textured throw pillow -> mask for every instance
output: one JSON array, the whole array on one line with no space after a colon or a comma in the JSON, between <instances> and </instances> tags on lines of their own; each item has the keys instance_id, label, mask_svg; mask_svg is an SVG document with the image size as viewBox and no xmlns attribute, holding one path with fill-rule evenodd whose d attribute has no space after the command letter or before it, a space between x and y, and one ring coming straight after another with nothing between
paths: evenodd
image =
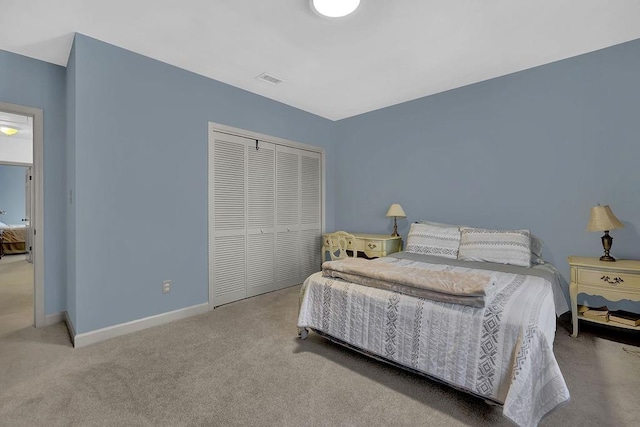
<instances>
[{"instance_id":1,"label":"textured throw pillow","mask_svg":"<svg viewBox=\"0 0 640 427\"><path fill-rule=\"evenodd\" d=\"M531 264L543 264L545 263L542 257L542 253L543 241L539 238L533 234L531 234Z\"/></svg>"},{"instance_id":2,"label":"textured throw pillow","mask_svg":"<svg viewBox=\"0 0 640 427\"><path fill-rule=\"evenodd\" d=\"M515 265L529 267L531 266L531 236L529 230L494 230L464 227L460 229L461 235L459 254L458 258L464 260L490 262Z\"/></svg>"},{"instance_id":3,"label":"textured throw pillow","mask_svg":"<svg viewBox=\"0 0 640 427\"><path fill-rule=\"evenodd\" d=\"M448 228L424 224L412 223L407 240L406 252L420 254L438 256L455 260L458 256L458 252L460 241L460 232L458 227L448 227Z\"/></svg>"}]
</instances>

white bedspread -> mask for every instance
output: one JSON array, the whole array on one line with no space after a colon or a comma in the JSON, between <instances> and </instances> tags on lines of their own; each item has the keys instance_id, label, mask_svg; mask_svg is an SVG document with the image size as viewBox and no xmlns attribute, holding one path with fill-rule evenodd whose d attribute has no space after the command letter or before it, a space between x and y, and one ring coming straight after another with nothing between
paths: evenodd
<instances>
[{"instance_id":1,"label":"white bedspread","mask_svg":"<svg viewBox=\"0 0 640 427\"><path fill-rule=\"evenodd\" d=\"M556 318L553 293L550 282L540 277L497 272L498 290L485 307L478 308L448 303L431 301L394 292L350 283L339 279L325 278L318 272L307 279L302 288L298 327L316 329L369 352L417 370L474 393L504 403L503 414L521 426L535 426L544 415L569 398L569 393L554 356L552 346L555 334ZM471 271L468 268L420 263L438 271Z\"/></svg>"}]
</instances>

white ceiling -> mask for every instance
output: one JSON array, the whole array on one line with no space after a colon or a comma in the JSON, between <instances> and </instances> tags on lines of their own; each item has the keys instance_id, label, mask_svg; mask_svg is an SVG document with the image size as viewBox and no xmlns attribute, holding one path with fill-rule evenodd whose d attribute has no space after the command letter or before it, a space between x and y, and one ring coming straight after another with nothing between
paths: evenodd
<instances>
[{"instance_id":1,"label":"white ceiling","mask_svg":"<svg viewBox=\"0 0 640 427\"><path fill-rule=\"evenodd\" d=\"M347 117L640 38L640 0L363 0L355 13L343 19L326 20L311 11L308 0L146 0L2 0L0 19L0 48L60 65L66 65L74 31L78 32L333 120ZM254 79L264 71L286 81L275 86Z\"/></svg>"},{"instance_id":2,"label":"white ceiling","mask_svg":"<svg viewBox=\"0 0 640 427\"><path fill-rule=\"evenodd\" d=\"M14 114L2 111L0 111L0 126L7 126L18 130L18 133L6 138L13 140L22 139L26 140L31 144L33 136L32 125L32 117ZM0 134L1 136L5 134Z\"/></svg>"},{"instance_id":3,"label":"white ceiling","mask_svg":"<svg viewBox=\"0 0 640 427\"><path fill-rule=\"evenodd\" d=\"M14 114L0 111L0 126L7 126L17 129L19 132L11 136L0 133L0 163L10 163L31 164L33 161L33 134L32 117Z\"/></svg>"}]
</instances>

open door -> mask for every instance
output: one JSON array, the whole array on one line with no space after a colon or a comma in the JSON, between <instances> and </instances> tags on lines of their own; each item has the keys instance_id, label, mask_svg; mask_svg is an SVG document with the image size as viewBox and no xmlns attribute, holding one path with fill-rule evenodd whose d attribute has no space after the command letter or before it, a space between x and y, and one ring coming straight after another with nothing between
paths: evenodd
<instances>
[{"instance_id":1,"label":"open door","mask_svg":"<svg viewBox=\"0 0 640 427\"><path fill-rule=\"evenodd\" d=\"M25 171L25 216L22 220L26 228L26 252L27 250L26 258L27 262L32 263L33 261L33 235L31 223L33 203L32 167L28 167Z\"/></svg>"}]
</instances>

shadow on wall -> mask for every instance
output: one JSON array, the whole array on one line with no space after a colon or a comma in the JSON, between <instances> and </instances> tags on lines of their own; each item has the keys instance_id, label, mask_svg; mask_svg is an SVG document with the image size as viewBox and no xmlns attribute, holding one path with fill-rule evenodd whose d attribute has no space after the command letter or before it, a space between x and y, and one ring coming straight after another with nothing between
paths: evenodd
<instances>
[{"instance_id":1,"label":"shadow on wall","mask_svg":"<svg viewBox=\"0 0 640 427\"><path fill-rule=\"evenodd\" d=\"M629 240L633 242L640 248L640 234L638 230L634 224L630 222L621 220L624 225L623 229L617 231L617 234L621 234L624 233L624 239ZM612 253L615 253L615 236L611 236L614 237L614 242L612 246Z\"/></svg>"}]
</instances>

